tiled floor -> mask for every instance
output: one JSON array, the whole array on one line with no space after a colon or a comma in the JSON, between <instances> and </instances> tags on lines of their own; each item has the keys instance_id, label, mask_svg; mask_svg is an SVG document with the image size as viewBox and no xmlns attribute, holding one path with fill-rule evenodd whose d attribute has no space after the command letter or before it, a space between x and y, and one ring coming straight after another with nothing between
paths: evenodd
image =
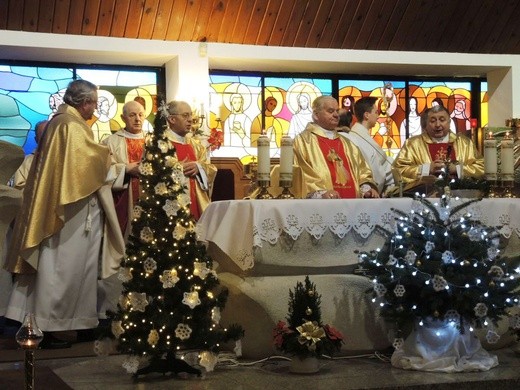
<instances>
[{"instance_id":1,"label":"tiled floor","mask_svg":"<svg viewBox=\"0 0 520 390\"><path fill-rule=\"evenodd\" d=\"M69 358L65 359L39 359L36 364L48 366L66 383L73 389L84 390L105 389L116 390L137 389L141 390L154 389L178 389L245 390L284 389L293 390L320 389L404 389L408 390L431 389L490 389L499 390L520 388L520 356L510 349L496 351L500 362L499 366L487 372L471 373L447 374L407 371L393 368L388 362L374 358L365 357L334 360L321 360L320 373L309 375L298 375L289 373L289 361L275 359L253 364L243 361L237 366L218 365L214 371L206 374L201 378L194 377L182 378L151 374L136 381L122 368L123 356ZM0 363L0 376L1 370L17 368L22 369L23 362ZM35 377L35 388L38 388L38 378Z\"/></svg>"}]
</instances>

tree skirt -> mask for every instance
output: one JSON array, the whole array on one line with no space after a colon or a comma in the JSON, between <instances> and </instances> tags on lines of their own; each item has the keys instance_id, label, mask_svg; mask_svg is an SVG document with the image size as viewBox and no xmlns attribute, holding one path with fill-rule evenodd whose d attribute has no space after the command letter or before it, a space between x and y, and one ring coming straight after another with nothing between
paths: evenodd
<instances>
[{"instance_id":1,"label":"tree skirt","mask_svg":"<svg viewBox=\"0 0 520 390\"><path fill-rule=\"evenodd\" d=\"M444 321L436 320L425 323L421 326L417 323L415 328L406 339L401 347L396 349L391 358L391 362L394 367L413 370L443 372L447 373L477 371L486 371L498 365L498 359L496 355L491 354L484 349L474 332L470 332L466 325L462 334L453 323L448 323Z\"/></svg>"}]
</instances>

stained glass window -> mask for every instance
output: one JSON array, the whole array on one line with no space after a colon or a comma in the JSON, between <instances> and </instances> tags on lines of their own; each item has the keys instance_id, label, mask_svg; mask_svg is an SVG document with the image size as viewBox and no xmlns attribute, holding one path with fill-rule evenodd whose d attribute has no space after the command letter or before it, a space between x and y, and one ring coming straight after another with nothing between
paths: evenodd
<instances>
[{"instance_id":1,"label":"stained glass window","mask_svg":"<svg viewBox=\"0 0 520 390\"><path fill-rule=\"evenodd\" d=\"M121 129L124 125L120 117L124 103L130 100L136 100L144 104L147 117L145 125L145 130L151 130L157 105L156 101L159 70L150 68L132 70L122 69L109 69L78 67L15 66L6 64L0 64L0 139L23 147L26 153L30 153L35 149L34 128L37 122L52 117L63 100L63 95L69 82L76 78L86 79L99 86L98 97L98 107L90 123L96 140L101 140L112 132Z\"/></svg>"}]
</instances>

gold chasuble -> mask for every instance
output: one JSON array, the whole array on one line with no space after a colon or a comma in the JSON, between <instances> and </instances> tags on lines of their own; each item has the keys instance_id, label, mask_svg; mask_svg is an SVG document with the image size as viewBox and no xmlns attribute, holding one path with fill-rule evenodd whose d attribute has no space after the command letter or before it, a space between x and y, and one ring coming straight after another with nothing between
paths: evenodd
<instances>
[{"instance_id":1,"label":"gold chasuble","mask_svg":"<svg viewBox=\"0 0 520 390\"><path fill-rule=\"evenodd\" d=\"M294 150L294 163L300 167L303 175L302 187L295 190L304 197L310 193L322 190L337 190L342 197L348 197L352 198L361 196L360 189L361 184L368 184L375 188L377 187L373 179L371 170L362 155L360 150L349 140L334 133L333 139L328 139L324 130L314 123L309 123L303 132L295 137L293 146Z\"/></svg>"},{"instance_id":2,"label":"gold chasuble","mask_svg":"<svg viewBox=\"0 0 520 390\"><path fill-rule=\"evenodd\" d=\"M107 147L96 143L91 129L76 109L63 103L50 122L43 138L39 144L27 179L21 212L16 219L12 242L8 254L6 269L14 273L35 273L38 268L39 245L42 241L60 231L64 224L64 206L85 198L97 191L105 182L110 165L109 151Z\"/></svg>"}]
</instances>

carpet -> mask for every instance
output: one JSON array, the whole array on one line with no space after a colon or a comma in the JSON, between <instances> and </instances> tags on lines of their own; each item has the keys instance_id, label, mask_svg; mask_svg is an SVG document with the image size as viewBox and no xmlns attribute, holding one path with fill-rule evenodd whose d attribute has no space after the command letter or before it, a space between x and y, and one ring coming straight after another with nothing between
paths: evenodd
<instances>
[{"instance_id":1,"label":"carpet","mask_svg":"<svg viewBox=\"0 0 520 390\"><path fill-rule=\"evenodd\" d=\"M35 366L35 388L44 389L65 390L73 389L62 380L48 367L41 367ZM19 369L17 370L14 369L10 370L0 370L0 389L23 389L25 384L24 381L24 369Z\"/></svg>"}]
</instances>

